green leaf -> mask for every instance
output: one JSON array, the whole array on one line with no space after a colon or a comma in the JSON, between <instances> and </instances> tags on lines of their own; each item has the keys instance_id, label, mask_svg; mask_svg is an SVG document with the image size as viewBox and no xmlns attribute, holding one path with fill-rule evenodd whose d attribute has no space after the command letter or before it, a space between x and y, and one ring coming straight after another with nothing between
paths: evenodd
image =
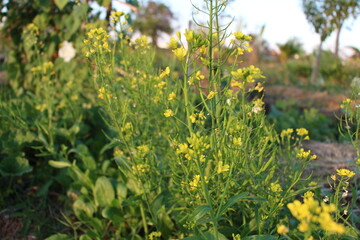
<instances>
[{"instance_id":1,"label":"green leaf","mask_svg":"<svg viewBox=\"0 0 360 240\"><path fill-rule=\"evenodd\" d=\"M241 193L232 197L222 206L220 211L219 212L217 217L219 217L223 215L229 208L239 201L242 200L248 196L248 192L245 192Z\"/></svg>"},{"instance_id":2,"label":"green leaf","mask_svg":"<svg viewBox=\"0 0 360 240\"><path fill-rule=\"evenodd\" d=\"M47 14L39 14L34 18L33 23L41 30L46 30L47 26L48 28L49 18Z\"/></svg>"},{"instance_id":3,"label":"green leaf","mask_svg":"<svg viewBox=\"0 0 360 240\"><path fill-rule=\"evenodd\" d=\"M214 231L209 231L207 232L204 235L207 237L204 239L209 240L227 240L227 239L224 235L219 232L218 233L217 239L215 234Z\"/></svg>"},{"instance_id":4,"label":"green leaf","mask_svg":"<svg viewBox=\"0 0 360 240\"><path fill-rule=\"evenodd\" d=\"M243 239L241 240L277 240L277 238L273 236L269 235L252 235L254 236L250 236L246 237Z\"/></svg>"},{"instance_id":5,"label":"green leaf","mask_svg":"<svg viewBox=\"0 0 360 240\"><path fill-rule=\"evenodd\" d=\"M126 199L127 193L127 188L125 184L118 182L117 182L115 187L116 189L116 191L117 199L122 202L123 201Z\"/></svg>"},{"instance_id":6,"label":"green leaf","mask_svg":"<svg viewBox=\"0 0 360 240\"><path fill-rule=\"evenodd\" d=\"M33 168L30 166L28 160L25 158L21 157L17 156L19 157L10 157L5 159L0 162L0 174L4 176L19 176L32 171Z\"/></svg>"},{"instance_id":7,"label":"green leaf","mask_svg":"<svg viewBox=\"0 0 360 240\"><path fill-rule=\"evenodd\" d=\"M80 236L80 240L91 240L93 239L89 236L85 234Z\"/></svg>"},{"instance_id":8,"label":"green leaf","mask_svg":"<svg viewBox=\"0 0 360 240\"><path fill-rule=\"evenodd\" d=\"M218 233L218 237L217 239L214 233L214 231L208 231L203 234L206 237L200 236L195 236L183 238L182 240L227 240L227 239L224 235L219 232Z\"/></svg>"},{"instance_id":9,"label":"green leaf","mask_svg":"<svg viewBox=\"0 0 360 240\"><path fill-rule=\"evenodd\" d=\"M97 204L103 207L106 207L111 205L111 203L115 198L115 192L110 180L108 178L104 177L99 177L101 178L98 178L95 184L94 194L95 198Z\"/></svg>"},{"instance_id":10,"label":"green leaf","mask_svg":"<svg viewBox=\"0 0 360 240\"><path fill-rule=\"evenodd\" d=\"M67 162L57 161L51 160L47 162L49 163L49 165L55 168L60 168L71 167L71 164Z\"/></svg>"},{"instance_id":11,"label":"green leaf","mask_svg":"<svg viewBox=\"0 0 360 240\"><path fill-rule=\"evenodd\" d=\"M200 219L205 215L211 210L211 207L207 205L201 205L203 206L199 206L195 208L191 215L191 219L195 220L193 221L198 221Z\"/></svg>"},{"instance_id":12,"label":"green leaf","mask_svg":"<svg viewBox=\"0 0 360 240\"><path fill-rule=\"evenodd\" d=\"M73 206L74 212L77 217L81 220L85 220L88 218L92 218L93 215L95 211L95 208L91 202L86 202L84 201L80 198L79 198L74 202Z\"/></svg>"},{"instance_id":13,"label":"green leaf","mask_svg":"<svg viewBox=\"0 0 360 240\"><path fill-rule=\"evenodd\" d=\"M102 214L103 217L110 220L114 223L116 223L118 224L123 222L123 214L120 210L120 209L112 207L108 207L108 208L103 209Z\"/></svg>"},{"instance_id":14,"label":"green leaf","mask_svg":"<svg viewBox=\"0 0 360 240\"><path fill-rule=\"evenodd\" d=\"M45 239L46 240L71 240L72 238L72 237L65 234L62 234L58 233L58 234L53 235Z\"/></svg>"},{"instance_id":15,"label":"green leaf","mask_svg":"<svg viewBox=\"0 0 360 240\"><path fill-rule=\"evenodd\" d=\"M62 10L68 2L68 0L55 0L55 2L56 6L60 9L58 10Z\"/></svg>"}]
</instances>

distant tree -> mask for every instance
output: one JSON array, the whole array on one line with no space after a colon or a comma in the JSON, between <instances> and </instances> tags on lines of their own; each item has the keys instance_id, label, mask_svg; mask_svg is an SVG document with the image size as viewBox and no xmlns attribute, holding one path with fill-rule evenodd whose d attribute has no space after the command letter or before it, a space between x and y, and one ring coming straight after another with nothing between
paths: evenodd
<instances>
[{"instance_id":1,"label":"distant tree","mask_svg":"<svg viewBox=\"0 0 360 240\"><path fill-rule=\"evenodd\" d=\"M153 44L157 45L159 33L163 32L169 34L173 33L173 29L171 25L171 20L174 19L174 15L168 6L161 3L157 3L153 1L149 1L146 6L141 6L136 14L136 18L134 22L134 29L139 30L143 34L150 36L152 39Z\"/></svg>"},{"instance_id":2,"label":"distant tree","mask_svg":"<svg viewBox=\"0 0 360 240\"><path fill-rule=\"evenodd\" d=\"M278 47L280 51L280 61L284 64L290 59L295 57L298 54L300 54L304 52L302 44L297 38L291 38L293 39L289 39L286 43L282 44L277 44Z\"/></svg>"},{"instance_id":3,"label":"distant tree","mask_svg":"<svg viewBox=\"0 0 360 240\"><path fill-rule=\"evenodd\" d=\"M325 3L325 13L330 20L331 24L333 24L336 30L335 52L334 53L336 57L338 57L339 51L339 43L340 33L345 21L349 18L351 17L355 18L359 15L360 11L360 0L325 0L324 5Z\"/></svg>"},{"instance_id":4,"label":"distant tree","mask_svg":"<svg viewBox=\"0 0 360 240\"><path fill-rule=\"evenodd\" d=\"M310 80L311 83L315 83L319 77L320 69L320 61L321 57L322 45L328 36L332 33L334 29L334 25L330 17L326 13L326 6L327 8L326 0L302 0L303 10L309 23L314 27L315 32L319 34L320 38L320 42L315 60L313 66L313 68Z\"/></svg>"}]
</instances>

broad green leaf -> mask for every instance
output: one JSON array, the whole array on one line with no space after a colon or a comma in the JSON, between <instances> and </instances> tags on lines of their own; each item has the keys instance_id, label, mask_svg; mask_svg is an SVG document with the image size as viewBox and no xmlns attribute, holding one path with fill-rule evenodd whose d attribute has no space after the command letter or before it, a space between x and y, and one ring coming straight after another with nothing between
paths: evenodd
<instances>
[{"instance_id":1,"label":"broad green leaf","mask_svg":"<svg viewBox=\"0 0 360 240\"><path fill-rule=\"evenodd\" d=\"M200 219L205 215L211 210L211 207L207 205L204 205L196 207L194 211L192 212L191 217L194 221L198 221Z\"/></svg>"},{"instance_id":2,"label":"broad green leaf","mask_svg":"<svg viewBox=\"0 0 360 240\"><path fill-rule=\"evenodd\" d=\"M19 176L32 171L33 168L30 166L28 160L25 158L21 157L17 156L19 157L10 157L0 161L0 174L4 176Z\"/></svg>"},{"instance_id":3,"label":"broad green leaf","mask_svg":"<svg viewBox=\"0 0 360 240\"><path fill-rule=\"evenodd\" d=\"M77 217L81 220L87 219L92 217L95 211L95 208L91 202L86 202L84 201L80 198L79 198L74 202L73 206L74 212Z\"/></svg>"},{"instance_id":4,"label":"broad green leaf","mask_svg":"<svg viewBox=\"0 0 360 240\"><path fill-rule=\"evenodd\" d=\"M121 202L126 199L127 193L127 188L125 184L118 182L116 184L116 191L117 199L121 201Z\"/></svg>"},{"instance_id":5,"label":"broad green leaf","mask_svg":"<svg viewBox=\"0 0 360 240\"><path fill-rule=\"evenodd\" d=\"M65 7L68 2L68 0L55 0L55 3L57 7L61 10Z\"/></svg>"},{"instance_id":6,"label":"broad green leaf","mask_svg":"<svg viewBox=\"0 0 360 240\"><path fill-rule=\"evenodd\" d=\"M61 234L59 233L54 235L53 235L45 239L46 240L69 240L74 239L70 236L65 234Z\"/></svg>"},{"instance_id":7,"label":"broad green leaf","mask_svg":"<svg viewBox=\"0 0 360 240\"><path fill-rule=\"evenodd\" d=\"M140 182L133 179L134 178L129 178L127 183L126 185L128 189L137 195L139 195L143 193L143 188L141 186Z\"/></svg>"},{"instance_id":8,"label":"broad green leaf","mask_svg":"<svg viewBox=\"0 0 360 240\"><path fill-rule=\"evenodd\" d=\"M55 168L62 168L71 167L71 164L67 162L57 161L51 160L47 162L49 163L49 165Z\"/></svg>"},{"instance_id":9,"label":"broad green leaf","mask_svg":"<svg viewBox=\"0 0 360 240\"><path fill-rule=\"evenodd\" d=\"M224 235L219 232L218 231L217 237L217 239L215 234L214 231L209 231L204 234L207 237L204 239L209 240L227 240L227 239Z\"/></svg>"},{"instance_id":10,"label":"broad green leaf","mask_svg":"<svg viewBox=\"0 0 360 240\"><path fill-rule=\"evenodd\" d=\"M227 210L239 201L242 200L248 196L248 192L244 192L230 198L221 208L220 212L219 212L217 217L219 217L223 215Z\"/></svg>"},{"instance_id":11,"label":"broad green leaf","mask_svg":"<svg viewBox=\"0 0 360 240\"><path fill-rule=\"evenodd\" d=\"M34 18L33 23L41 30L46 30L46 29L48 26L49 18L47 14L43 13L44 14L39 14Z\"/></svg>"},{"instance_id":12,"label":"broad green leaf","mask_svg":"<svg viewBox=\"0 0 360 240\"><path fill-rule=\"evenodd\" d=\"M93 239L89 236L85 234L80 236L80 240L91 240Z\"/></svg>"},{"instance_id":13,"label":"broad green leaf","mask_svg":"<svg viewBox=\"0 0 360 240\"><path fill-rule=\"evenodd\" d=\"M252 235L254 236L249 236L242 239L243 240L277 240L277 238L273 236L269 235Z\"/></svg>"},{"instance_id":14,"label":"broad green leaf","mask_svg":"<svg viewBox=\"0 0 360 240\"><path fill-rule=\"evenodd\" d=\"M119 223L123 222L123 214L120 209L112 207L108 207L104 209L103 208L102 215L103 217L110 220L115 223Z\"/></svg>"},{"instance_id":15,"label":"broad green leaf","mask_svg":"<svg viewBox=\"0 0 360 240\"><path fill-rule=\"evenodd\" d=\"M115 192L110 180L108 178L104 177L99 177L101 178L98 178L95 184L94 194L95 198L97 204L103 207L106 207L111 205L111 203L115 198Z\"/></svg>"},{"instance_id":16,"label":"broad green leaf","mask_svg":"<svg viewBox=\"0 0 360 240\"><path fill-rule=\"evenodd\" d=\"M227 240L227 239L224 235L219 232L218 233L218 237L217 239L213 231L208 231L203 234L205 236L195 236L183 238L182 240Z\"/></svg>"}]
</instances>

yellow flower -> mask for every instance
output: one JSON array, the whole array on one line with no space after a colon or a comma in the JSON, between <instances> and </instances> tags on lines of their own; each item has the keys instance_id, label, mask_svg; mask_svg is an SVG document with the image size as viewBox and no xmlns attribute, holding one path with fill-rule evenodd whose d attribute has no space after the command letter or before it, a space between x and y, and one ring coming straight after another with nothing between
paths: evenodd
<instances>
[{"instance_id":1,"label":"yellow flower","mask_svg":"<svg viewBox=\"0 0 360 240\"><path fill-rule=\"evenodd\" d=\"M276 183L271 183L270 186L270 190L275 193L278 193L283 191L280 184Z\"/></svg>"},{"instance_id":2,"label":"yellow flower","mask_svg":"<svg viewBox=\"0 0 360 240\"><path fill-rule=\"evenodd\" d=\"M195 175L193 179L189 184L190 186L190 190L192 191L196 190L200 181L200 175Z\"/></svg>"},{"instance_id":3,"label":"yellow flower","mask_svg":"<svg viewBox=\"0 0 360 240\"><path fill-rule=\"evenodd\" d=\"M183 48L178 48L174 50L173 51L174 55L178 58L178 60L182 61L186 55L187 54L187 50Z\"/></svg>"},{"instance_id":4,"label":"yellow flower","mask_svg":"<svg viewBox=\"0 0 360 240\"><path fill-rule=\"evenodd\" d=\"M260 82L256 85L255 89L256 91L261 92L262 92L264 88Z\"/></svg>"},{"instance_id":5,"label":"yellow flower","mask_svg":"<svg viewBox=\"0 0 360 240\"><path fill-rule=\"evenodd\" d=\"M112 95L109 93L107 91L104 87L101 87L98 91L98 98L102 99L103 100L107 99L105 98L110 98Z\"/></svg>"},{"instance_id":6,"label":"yellow flower","mask_svg":"<svg viewBox=\"0 0 360 240\"><path fill-rule=\"evenodd\" d=\"M289 229L284 225L278 225L277 229L277 233L281 235L284 235L288 233L289 231Z\"/></svg>"},{"instance_id":7,"label":"yellow flower","mask_svg":"<svg viewBox=\"0 0 360 240\"><path fill-rule=\"evenodd\" d=\"M159 77L161 78L159 79L165 78L163 77L169 76L170 72L170 68L168 67L166 67L165 70L162 71Z\"/></svg>"},{"instance_id":8,"label":"yellow flower","mask_svg":"<svg viewBox=\"0 0 360 240\"><path fill-rule=\"evenodd\" d=\"M316 155L311 156L311 152L310 150L306 151L302 148L301 148L296 155L297 158L302 159L306 159L310 157L311 161L312 160L316 159Z\"/></svg>"},{"instance_id":9,"label":"yellow flower","mask_svg":"<svg viewBox=\"0 0 360 240\"><path fill-rule=\"evenodd\" d=\"M344 176L350 178L354 176L355 174L355 173L347 169L337 169L337 174L340 176Z\"/></svg>"},{"instance_id":10,"label":"yellow flower","mask_svg":"<svg viewBox=\"0 0 360 240\"><path fill-rule=\"evenodd\" d=\"M243 78L244 74L243 70L241 69L236 70L238 71L232 71L231 74L236 80L238 80L242 78Z\"/></svg>"},{"instance_id":11,"label":"yellow flower","mask_svg":"<svg viewBox=\"0 0 360 240\"><path fill-rule=\"evenodd\" d=\"M198 71L196 73L196 78L197 80L201 80L205 78L205 76L200 73L202 72Z\"/></svg>"},{"instance_id":12,"label":"yellow flower","mask_svg":"<svg viewBox=\"0 0 360 240\"><path fill-rule=\"evenodd\" d=\"M242 138L240 137L236 138L235 136L233 139L233 143L234 145L238 145L238 146L242 145Z\"/></svg>"},{"instance_id":13,"label":"yellow flower","mask_svg":"<svg viewBox=\"0 0 360 240\"><path fill-rule=\"evenodd\" d=\"M178 47L178 41L175 37L171 37L170 40L170 42L168 44L170 48L174 50L175 49Z\"/></svg>"},{"instance_id":14,"label":"yellow flower","mask_svg":"<svg viewBox=\"0 0 360 240\"><path fill-rule=\"evenodd\" d=\"M154 240L154 238L159 237L163 236L162 235L161 232L153 232L151 233L150 233L148 237L149 237L149 240Z\"/></svg>"},{"instance_id":15,"label":"yellow flower","mask_svg":"<svg viewBox=\"0 0 360 240\"><path fill-rule=\"evenodd\" d=\"M150 170L150 166L146 164L137 164L139 165L132 166L133 171L134 171L138 173L142 173L149 172Z\"/></svg>"},{"instance_id":16,"label":"yellow flower","mask_svg":"<svg viewBox=\"0 0 360 240\"><path fill-rule=\"evenodd\" d=\"M194 35L194 31L192 30L185 30L185 34L184 34L186 39L189 43L193 41Z\"/></svg>"},{"instance_id":17,"label":"yellow flower","mask_svg":"<svg viewBox=\"0 0 360 240\"><path fill-rule=\"evenodd\" d=\"M294 130L290 128L289 129L283 130L282 131L280 135L281 138L284 138L286 136L290 136L293 132Z\"/></svg>"},{"instance_id":18,"label":"yellow flower","mask_svg":"<svg viewBox=\"0 0 360 240\"><path fill-rule=\"evenodd\" d=\"M46 104L40 104L42 105L38 105L34 108L37 110L41 112L45 112L44 111L46 108Z\"/></svg>"},{"instance_id":19,"label":"yellow flower","mask_svg":"<svg viewBox=\"0 0 360 240\"><path fill-rule=\"evenodd\" d=\"M174 112L170 109L168 109L164 112L164 116L168 118L169 117L170 117L174 116Z\"/></svg>"},{"instance_id":20,"label":"yellow flower","mask_svg":"<svg viewBox=\"0 0 360 240\"><path fill-rule=\"evenodd\" d=\"M196 114L193 114L189 116L190 121L193 123L197 122L196 121Z\"/></svg>"},{"instance_id":21,"label":"yellow flower","mask_svg":"<svg viewBox=\"0 0 360 240\"><path fill-rule=\"evenodd\" d=\"M240 47L238 47L236 53L238 55L243 55L244 53L244 49Z\"/></svg>"},{"instance_id":22,"label":"yellow flower","mask_svg":"<svg viewBox=\"0 0 360 240\"><path fill-rule=\"evenodd\" d=\"M232 88L236 87L242 89L244 86L245 85L241 82L237 81L233 79L232 81L231 79L230 85Z\"/></svg>"},{"instance_id":23,"label":"yellow flower","mask_svg":"<svg viewBox=\"0 0 360 240\"><path fill-rule=\"evenodd\" d=\"M236 39L240 40L244 35L242 32L236 32L232 34L234 35Z\"/></svg>"},{"instance_id":24,"label":"yellow flower","mask_svg":"<svg viewBox=\"0 0 360 240\"><path fill-rule=\"evenodd\" d=\"M148 146L149 145L141 145L137 147L137 150L142 153L145 154L149 152L150 150Z\"/></svg>"},{"instance_id":25,"label":"yellow flower","mask_svg":"<svg viewBox=\"0 0 360 240\"><path fill-rule=\"evenodd\" d=\"M307 222L303 221L298 225L298 227L299 231L302 232L307 232L309 230L309 226Z\"/></svg>"},{"instance_id":26,"label":"yellow flower","mask_svg":"<svg viewBox=\"0 0 360 240\"><path fill-rule=\"evenodd\" d=\"M229 171L229 165L227 164L223 165L223 161L219 161L218 164L217 173L220 174L220 173Z\"/></svg>"},{"instance_id":27,"label":"yellow flower","mask_svg":"<svg viewBox=\"0 0 360 240\"><path fill-rule=\"evenodd\" d=\"M188 152L188 144L184 143L183 144L179 144L178 149L176 151L177 154L186 153Z\"/></svg>"},{"instance_id":28,"label":"yellow flower","mask_svg":"<svg viewBox=\"0 0 360 240\"><path fill-rule=\"evenodd\" d=\"M176 94L173 92L171 92L168 97L168 100L171 101L175 100L176 98Z\"/></svg>"},{"instance_id":29,"label":"yellow flower","mask_svg":"<svg viewBox=\"0 0 360 240\"><path fill-rule=\"evenodd\" d=\"M308 135L308 130L304 128L298 128L300 129L296 129L297 135L300 136L304 136Z\"/></svg>"},{"instance_id":30,"label":"yellow flower","mask_svg":"<svg viewBox=\"0 0 360 240\"><path fill-rule=\"evenodd\" d=\"M210 91L207 97L207 99L212 99L217 93L218 92Z\"/></svg>"}]
</instances>

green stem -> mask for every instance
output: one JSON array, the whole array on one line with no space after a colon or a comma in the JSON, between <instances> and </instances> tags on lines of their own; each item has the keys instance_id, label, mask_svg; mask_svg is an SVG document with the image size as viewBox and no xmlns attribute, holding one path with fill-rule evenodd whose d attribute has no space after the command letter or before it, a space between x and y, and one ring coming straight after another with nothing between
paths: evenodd
<instances>
[{"instance_id":1,"label":"green stem","mask_svg":"<svg viewBox=\"0 0 360 240\"><path fill-rule=\"evenodd\" d=\"M147 226L145 214L144 209L143 203L141 203L140 206L140 210L142 219L142 223L144 228L144 232L147 237L148 234L148 226Z\"/></svg>"}]
</instances>

